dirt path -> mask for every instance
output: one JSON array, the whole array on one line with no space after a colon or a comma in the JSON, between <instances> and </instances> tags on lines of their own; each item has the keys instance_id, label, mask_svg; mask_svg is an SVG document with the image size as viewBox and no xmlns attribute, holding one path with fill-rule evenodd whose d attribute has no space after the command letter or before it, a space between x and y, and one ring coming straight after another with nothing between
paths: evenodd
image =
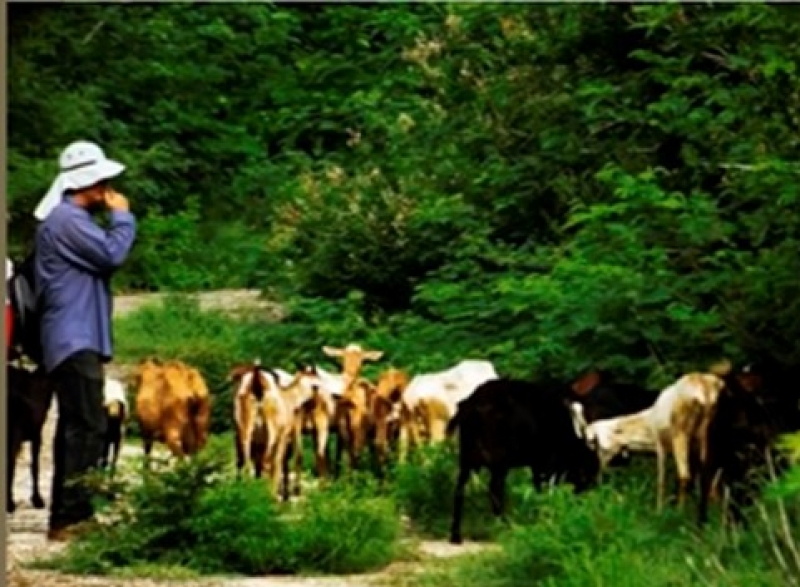
<instances>
[{"instance_id":1,"label":"dirt path","mask_svg":"<svg viewBox=\"0 0 800 587\"><path fill-rule=\"evenodd\" d=\"M246 311L262 311L276 319L283 317L283 309L279 304L262 298L260 290L218 290L192 294L187 294L183 297L198 299L200 307L205 310L220 310L234 314ZM148 305L157 304L165 298L167 294L155 293L146 293L114 296L114 317L120 317Z\"/></svg>"},{"instance_id":2,"label":"dirt path","mask_svg":"<svg viewBox=\"0 0 800 587\"><path fill-rule=\"evenodd\" d=\"M148 579L111 579L103 577L75 577L40 571L21 569L20 563L57 553L63 546L47 542L45 535L47 526L47 509L39 510L33 509L30 503L31 486L29 445L25 442L16 466L14 488L14 496L18 510L8 517L9 528L7 577L10 586L29 587L44 585L51 587L99 586L108 587L149 587L155 585L211 586L230 587L374 587L398 575L405 575L419 570L425 562L398 562L377 573L351 576L321 577L272 577L237 579L210 579L199 581L156 581ZM276 304L259 299L257 290L227 290L197 294L201 307L207 309L219 309L229 312L263 309L277 317L282 309ZM52 474L52 442L57 416L57 405L54 401L43 431L44 441L40 458L40 491L49 505ZM482 549L482 545L470 544L454 547L445 542L430 541L419 544L421 558L441 559L470 553ZM150 303L156 303L164 297L157 293L115 297L115 316L124 315ZM122 458L139 453L138 446L124 446Z\"/></svg>"},{"instance_id":3,"label":"dirt path","mask_svg":"<svg viewBox=\"0 0 800 587\"><path fill-rule=\"evenodd\" d=\"M40 585L72 587L79 585L113 587L149 587L155 585L181 585L185 587L316 587L381 587L401 575L406 576L424 569L425 559L442 559L477 552L487 546L470 542L456 548L445 541L423 541L417 545L418 562L397 562L378 572L358 575L317 577L297 577L293 576L190 580L182 581L156 581L149 579L111 579L103 577L86 577L66 576L51 572L30 570L19 568L21 563L57 554L64 546L46 541L47 510L34 510L30 504L30 455L26 445L18 461L15 474L14 493L18 511L8 517L9 525L8 559L10 564L10 585L21 587L32 587ZM40 482L42 495L49 503L52 465L52 450L49 442L42 449ZM45 438L52 438L58 407L54 405L44 431ZM124 445L121 459L127 459L141 454L140 447L133 445Z\"/></svg>"}]
</instances>

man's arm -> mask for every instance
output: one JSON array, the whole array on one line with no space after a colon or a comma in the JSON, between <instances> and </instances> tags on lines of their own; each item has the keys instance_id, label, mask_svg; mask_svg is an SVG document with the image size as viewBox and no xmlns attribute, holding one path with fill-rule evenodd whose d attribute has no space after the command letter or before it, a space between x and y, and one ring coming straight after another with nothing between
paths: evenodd
<instances>
[{"instance_id":1,"label":"man's arm","mask_svg":"<svg viewBox=\"0 0 800 587\"><path fill-rule=\"evenodd\" d=\"M136 221L134 215L127 211L115 210L110 213L111 227L107 232L89 219L75 218L64 224L62 230L56 234L54 239L60 253L72 264L87 272L99 274L106 274L119 268L125 261L133 245L136 234Z\"/></svg>"}]
</instances>

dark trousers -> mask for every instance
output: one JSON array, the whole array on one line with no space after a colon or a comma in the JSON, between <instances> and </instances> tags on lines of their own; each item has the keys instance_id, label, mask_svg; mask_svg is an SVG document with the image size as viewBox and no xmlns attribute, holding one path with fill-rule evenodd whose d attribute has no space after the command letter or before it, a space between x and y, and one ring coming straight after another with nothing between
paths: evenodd
<instances>
[{"instance_id":1,"label":"dark trousers","mask_svg":"<svg viewBox=\"0 0 800 587\"><path fill-rule=\"evenodd\" d=\"M53 450L54 466L51 503L50 529L58 529L87 520L93 516L91 493L83 484L75 482L75 478L97 466L102 452L106 421L103 405L104 378L102 362L99 354L89 351L79 351L62 362L51 374L57 393L59 414Z\"/></svg>"}]
</instances>

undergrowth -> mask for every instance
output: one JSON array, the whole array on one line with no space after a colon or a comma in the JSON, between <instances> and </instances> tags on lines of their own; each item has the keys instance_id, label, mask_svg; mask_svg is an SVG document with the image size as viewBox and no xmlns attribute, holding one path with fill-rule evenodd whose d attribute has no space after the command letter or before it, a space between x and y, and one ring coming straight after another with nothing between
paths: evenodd
<instances>
[{"instance_id":1,"label":"undergrowth","mask_svg":"<svg viewBox=\"0 0 800 587\"><path fill-rule=\"evenodd\" d=\"M260 356L265 364L289 367L294 360L323 360L315 349L323 343L342 344L351 340L390 351L388 325L369 332L348 312L314 325L308 308L283 323L266 326L257 320L230 320L220 314L201 312L191 304L170 302L161 307L146 309L118 323L121 361L148 355L181 358L200 367L210 382L214 396L217 433L203 457L138 483L134 478L120 492L127 507L117 523L85 536L49 565L74 573L130 573L159 567L197 574L334 573L361 572L386 565L400 553L400 513L408 517L415 536L445 539L449 530L456 466L453 443L418 450L406 464L393 464L383 485L366 476L356 476L307 493L302 502L287 506L278 504L268 495L264 482L232 479L233 446L230 431L230 402L223 375L232 363ZM564 487L535 494L527 471L516 471L510 476L507 493L509 524L500 523L491 516L486 474L474 477L467 489L463 530L466 540L495 540L502 548L442 564L427 564L424 574L400 574L391 580L402 584L507 587L535 585L550 586L666 587L692 585L723 587L797 586L800 573L798 497L800 493L800 473L797 468L771 487L751 511L751 524L739 531L723 525L717 513L703 533L694 526L695 503L680 512L672 505L661 514L655 514L654 464L644 455L626 469L613 470L599 488L577 497ZM411 337L398 340L388 364L415 352ZM426 367L422 360L413 369Z\"/></svg>"},{"instance_id":2,"label":"undergrowth","mask_svg":"<svg viewBox=\"0 0 800 587\"><path fill-rule=\"evenodd\" d=\"M392 500L378 495L371 479L347 480L310 493L305 499L295 504L279 504L269 493L265 480L245 479L237 480L231 475L229 449L216 442L195 459L144 477L143 482L132 478L115 489L119 498L103 512L113 522L100 525L70 544L64 554L41 565L74 574L119 574L120 570L148 567L182 568L202 574L236 574L253 575L295 573L358 573L380 568L393 560L398 551L400 523Z\"/></svg>"},{"instance_id":3,"label":"undergrowth","mask_svg":"<svg viewBox=\"0 0 800 587\"><path fill-rule=\"evenodd\" d=\"M673 505L660 514L654 513L655 489L652 479L652 463L645 457L630 470L614 471L606 483L578 498L566 487L553 488L540 494L517 487L514 519L506 530L496 535L502 550L487 552L460 560L451 565L434 565L412 582L416 586L465 585L503 587L535 585L545 587L678 587L688 585L724 587L797 586L800 569L800 509L797 502L798 493L784 482L773 484L771 493L756 505L752 512L750 526L745 530L732 528L715 515L711 524L701 532L694 524L694 502L681 512ZM474 529L464 522L465 536L472 536ZM410 586L411 582L399 577L396 583Z\"/></svg>"}]
</instances>

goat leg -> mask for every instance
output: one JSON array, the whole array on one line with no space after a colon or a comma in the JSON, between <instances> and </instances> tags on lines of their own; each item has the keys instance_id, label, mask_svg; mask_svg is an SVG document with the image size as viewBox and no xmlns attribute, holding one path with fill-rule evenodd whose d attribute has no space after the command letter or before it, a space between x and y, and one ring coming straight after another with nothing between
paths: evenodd
<instances>
[{"instance_id":1,"label":"goat leg","mask_svg":"<svg viewBox=\"0 0 800 587\"><path fill-rule=\"evenodd\" d=\"M9 426L11 430L10 438L8 443L7 452L7 513L12 513L16 510L16 505L13 498L13 489L16 466L17 458L22 443L20 427Z\"/></svg>"},{"instance_id":2,"label":"goat leg","mask_svg":"<svg viewBox=\"0 0 800 587\"><path fill-rule=\"evenodd\" d=\"M344 443L345 441L341 429L337 431L336 438L336 442L334 462L334 477L339 478L341 474L341 465L342 457L344 449Z\"/></svg>"},{"instance_id":3,"label":"goat leg","mask_svg":"<svg viewBox=\"0 0 800 587\"><path fill-rule=\"evenodd\" d=\"M327 477L327 463L328 451L327 442L328 438L327 433L324 428L319 428L315 426L313 430L313 439L315 451L315 468L317 476L321 481Z\"/></svg>"},{"instance_id":4,"label":"goat leg","mask_svg":"<svg viewBox=\"0 0 800 587\"><path fill-rule=\"evenodd\" d=\"M453 514L450 532L450 543L455 544L461 544L463 541L461 531L465 489L470 477L471 471L462 465L459 472L454 493L453 510Z\"/></svg>"},{"instance_id":5,"label":"goat leg","mask_svg":"<svg viewBox=\"0 0 800 587\"><path fill-rule=\"evenodd\" d=\"M185 454L183 449L184 447L182 432L182 427L174 423L170 425L168 423L165 438L165 442L174 457L176 457L181 461Z\"/></svg>"},{"instance_id":6,"label":"goat leg","mask_svg":"<svg viewBox=\"0 0 800 587\"><path fill-rule=\"evenodd\" d=\"M146 434L142 434L143 449L144 455L144 462L146 470L151 470L151 455L153 447L154 441L150 434L144 433Z\"/></svg>"},{"instance_id":7,"label":"goat leg","mask_svg":"<svg viewBox=\"0 0 800 587\"><path fill-rule=\"evenodd\" d=\"M119 454L121 446L121 439L115 439L111 444L109 448L112 452L113 450L109 466L109 475L112 480L115 475Z\"/></svg>"},{"instance_id":8,"label":"goat leg","mask_svg":"<svg viewBox=\"0 0 800 587\"><path fill-rule=\"evenodd\" d=\"M235 436L236 465L236 473L237 479L241 479L242 474L242 470L246 463L244 456L244 451L242 445L241 433L237 430Z\"/></svg>"},{"instance_id":9,"label":"goat leg","mask_svg":"<svg viewBox=\"0 0 800 587\"><path fill-rule=\"evenodd\" d=\"M109 465L108 456L111 444L111 442L107 436L103 441L103 446L101 454L99 458L98 464L98 468L102 469L106 469Z\"/></svg>"},{"instance_id":10,"label":"goat leg","mask_svg":"<svg viewBox=\"0 0 800 587\"><path fill-rule=\"evenodd\" d=\"M281 482L281 493L283 501L289 501L290 489L290 469L289 462L294 455L290 454L290 449L294 452L294 446L289 445L289 439L287 439L287 449L280 461L282 477Z\"/></svg>"},{"instance_id":11,"label":"goat leg","mask_svg":"<svg viewBox=\"0 0 800 587\"><path fill-rule=\"evenodd\" d=\"M287 438L283 434L278 439L273 450L273 455L271 459L272 488L275 495L281 494L283 501L289 501L288 488L288 467L286 461ZM281 488L281 477L283 477L283 485Z\"/></svg>"},{"instance_id":12,"label":"goat leg","mask_svg":"<svg viewBox=\"0 0 800 587\"><path fill-rule=\"evenodd\" d=\"M329 458L328 457L329 422L327 414L320 414L315 416L312 429L315 451L315 461L317 475L321 479L326 478L328 474L327 467Z\"/></svg>"},{"instance_id":13,"label":"goat leg","mask_svg":"<svg viewBox=\"0 0 800 587\"><path fill-rule=\"evenodd\" d=\"M490 479L489 490L493 514L497 517L504 518L505 502L505 488L508 471L503 468L496 468L491 470L490 475Z\"/></svg>"},{"instance_id":14,"label":"goat leg","mask_svg":"<svg viewBox=\"0 0 800 587\"><path fill-rule=\"evenodd\" d=\"M295 453L294 457L295 473L295 484L294 493L297 497L301 495L301 481L303 465L303 446L302 425L302 421L297 423L294 432L294 447Z\"/></svg>"},{"instance_id":15,"label":"goat leg","mask_svg":"<svg viewBox=\"0 0 800 587\"><path fill-rule=\"evenodd\" d=\"M708 462L700 469L700 493L698 505L697 522L698 526L703 526L707 523L708 517L708 506L713 484L716 477L714 468Z\"/></svg>"},{"instance_id":16,"label":"goat leg","mask_svg":"<svg viewBox=\"0 0 800 587\"><path fill-rule=\"evenodd\" d=\"M686 497L691 481L690 467L689 438L683 433L676 433L673 437L673 453L676 463L678 479L678 507L681 508L685 504Z\"/></svg>"},{"instance_id":17,"label":"goat leg","mask_svg":"<svg viewBox=\"0 0 800 587\"><path fill-rule=\"evenodd\" d=\"M657 512L660 513L663 511L665 472L665 450L660 439L658 439L656 443L657 469Z\"/></svg>"},{"instance_id":18,"label":"goat leg","mask_svg":"<svg viewBox=\"0 0 800 587\"><path fill-rule=\"evenodd\" d=\"M32 488L31 502L34 508L41 509L45 508L45 503L40 493L39 475L40 471L41 434L37 434L31 441L31 466Z\"/></svg>"}]
</instances>

